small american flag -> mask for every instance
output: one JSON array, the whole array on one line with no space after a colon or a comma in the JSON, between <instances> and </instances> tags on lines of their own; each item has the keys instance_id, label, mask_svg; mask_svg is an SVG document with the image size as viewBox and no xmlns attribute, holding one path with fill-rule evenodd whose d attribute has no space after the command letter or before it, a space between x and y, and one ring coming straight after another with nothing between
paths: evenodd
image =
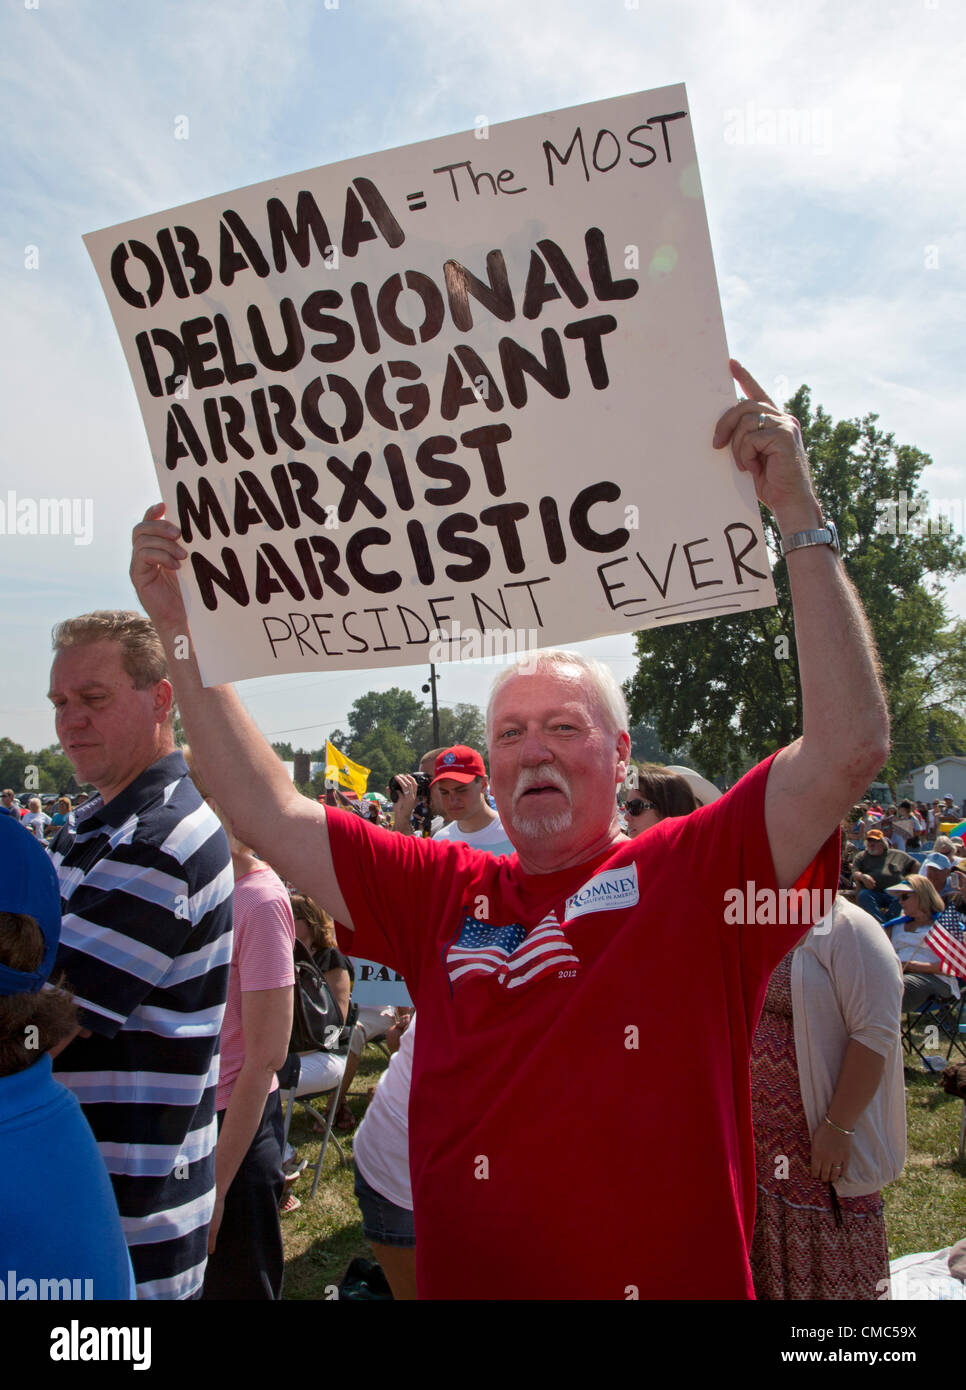
<instances>
[{"instance_id":1,"label":"small american flag","mask_svg":"<svg viewBox=\"0 0 966 1390\"><path fill-rule=\"evenodd\" d=\"M957 976L966 976L966 943L955 938L941 925L937 923L924 937L924 942L939 958L945 968L945 973Z\"/></svg>"},{"instance_id":2,"label":"small american flag","mask_svg":"<svg viewBox=\"0 0 966 1390\"><path fill-rule=\"evenodd\" d=\"M532 983L555 968L580 965L579 961L554 914L548 914L529 934L520 923L497 927L468 915L463 918L457 940L446 951L446 964L451 984L455 986L474 976L495 975L499 983L509 990Z\"/></svg>"}]
</instances>

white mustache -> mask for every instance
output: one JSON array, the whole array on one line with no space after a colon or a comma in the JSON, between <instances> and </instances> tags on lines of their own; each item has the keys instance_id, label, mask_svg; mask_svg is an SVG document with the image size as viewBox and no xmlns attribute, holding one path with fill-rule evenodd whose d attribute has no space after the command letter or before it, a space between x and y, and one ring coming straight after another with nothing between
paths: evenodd
<instances>
[{"instance_id":1,"label":"white mustache","mask_svg":"<svg viewBox=\"0 0 966 1390\"><path fill-rule=\"evenodd\" d=\"M515 806L523 794L533 787L551 785L565 794L569 805L571 801L570 790L562 773L551 765L540 768L526 768L521 770L514 791L513 801Z\"/></svg>"}]
</instances>

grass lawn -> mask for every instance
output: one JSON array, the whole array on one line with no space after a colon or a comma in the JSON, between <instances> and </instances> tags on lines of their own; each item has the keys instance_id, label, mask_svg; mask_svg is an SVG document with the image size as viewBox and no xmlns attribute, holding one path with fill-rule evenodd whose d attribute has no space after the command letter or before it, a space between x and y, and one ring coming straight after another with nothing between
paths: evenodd
<instances>
[{"instance_id":1,"label":"grass lawn","mask_svg":"<svg viewBox=\"0 0 966 1390\"><path fill-rule=\"evenodd\" d=\"M964 1103L942 1091L938 1075L906 1069L906 1097L908 1152L903 1176L885 1189L884 1198L890 1258L943 1248L966 1236L966 1162L956 1158ZM340 1139L349 1164L342 1169L336 1148L330 1143L315 1200L308 1200L313 1175L308 1168L294 1189L304 1204L298 1212L282 1218L286 1263L284 1297L290 1300L331 1298L350 1260L357 1255L371 1258L353 1189L352 1134ZM369 1097L387 1063L375 1048L366 1048L348 1102L360 1120ZM316 1162L320 1142L305 1123L305 1107L298 1106L290 1138L301 1156Z\"/></svg>"},{"instance_id":2,"label":"grass lawn","mask_svg":"<svg viewBox=\"0 0 966 1390\"><path fill-rule=\"evenodd\" d=\"M321 1141L308 1127L306 1107L297 1104L289 1138L301 1157L309 1159L309 1166L293 1189L303 1203L299 1211L282 1217L285 1264L284 1299L331 1299L351 1259L358 1254L371 1259L370 1248L362 1233L361 1216L354 1193L354 1169L352 1163L353 1132L343 1137L334 1129L348 1162L343 1169L334 1142L330 1142L315 1199L308 1201ZM366 1047L349 1095L349 1106L360 1121L371 1093L388 1063L378 1048ZM328 1098L313 1103L321 1111Z\"/></svg>"},{"instance_id":3,"label":"grass lawn","mask_svg":"<svg viewBox=\"0 0 966 1390\"><path fill-rule=\"evenodd\" d=\"M938 1074L930 1076L921 1069L906 1068L907 1156L903 1175L884 1190L885 1212L890 1258L943 1248L966 1237L966 1162L957 1157L964 1102L942 1090Z\"/></svg>"}]
</instances>

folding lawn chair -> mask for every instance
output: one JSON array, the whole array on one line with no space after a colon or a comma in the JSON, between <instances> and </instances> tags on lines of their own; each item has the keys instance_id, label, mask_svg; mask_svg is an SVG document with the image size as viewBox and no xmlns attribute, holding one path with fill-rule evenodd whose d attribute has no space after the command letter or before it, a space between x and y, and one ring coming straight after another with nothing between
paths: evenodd
<instances>
[{"instance_id":1,"label":"folding lawn chair","mask_svg":"<svg viewBox=\"0 0 966 1390\"><path fill-rule=\"evenodd\" d=\"M906 1052L919 1058L925 1070L931 1072L942 1069L950 1059L954 1048L966 1060L966 1019L963 1012L966 1007L966 993L962 993L960 998L930 996L918 1010L906 1012L903 1016L901 1027L902 1045ZM940 1039L945 1038L947 1042L945 1058L925 1051L925 1041L920 1045L915 1035L917 1031L931 1026L936 1028Z\"/></svg>"},{"instance_id":2,"label":"folding lawn chair","mask_svg":"<svg viewBox=\"0 0 966 1390\"><path fill-rule=\"evenodd\" d=\"M316 1163L310 1199L315 1197L327 1148L330 1138L337 1149L342 1167L347 1167L347 1160L337 1137L332 1131L335 1115L338 1108L336 1100L342 1081L341 1075L334 1086L322 1091L296 1096L301 1070L301 1056L297 1053L291 1053L278 1073L279 1083L287 1101L283 1137L283 1151L288 1138L295 1103L306 1105L317 1119L321 1118L308 1102L326 1095L331 1096L318 1159Z\"/></svg>"}]
</instances>

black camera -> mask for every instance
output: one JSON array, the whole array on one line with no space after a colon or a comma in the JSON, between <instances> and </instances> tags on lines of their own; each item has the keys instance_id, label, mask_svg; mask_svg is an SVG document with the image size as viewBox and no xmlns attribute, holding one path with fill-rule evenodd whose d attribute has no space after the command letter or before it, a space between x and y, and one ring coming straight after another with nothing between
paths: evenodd
<instances>
[{"instance_id":1,"label":"black camera","mask_svg":"<svg viewBox=\"0 0 966 1390\"><path fill-rule=\"evenodd\" d=\"M429 774L418 772L412 774L416 783L417 801L428 801L430 785L432 780ZM391 800L394 804L402 793L397 777L393 776L389 783L389 791Z\"/></svg>"}]
</instances>

